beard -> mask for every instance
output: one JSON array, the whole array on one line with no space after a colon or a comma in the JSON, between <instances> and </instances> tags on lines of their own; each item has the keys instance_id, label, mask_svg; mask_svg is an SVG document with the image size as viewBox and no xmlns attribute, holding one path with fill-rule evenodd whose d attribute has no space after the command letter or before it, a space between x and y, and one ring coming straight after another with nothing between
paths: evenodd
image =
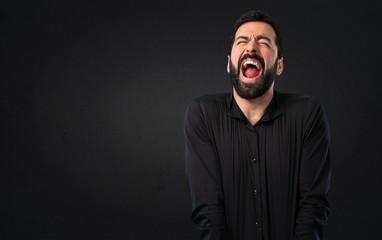
<instances>
[{"instance_id":1,"label":"beard","mask_svg":"<svg viewBox=\"0 0 382 240\"><path fill-rule=\"evenodd\" d=\"M254 83L245 83L240 79L241 63L247 58L253 58L258 60L264 69L264 61L257 53L252 55L244 55L238 62L239 70L233 65L230 59L230 70L229 77L232 83L234 88L239 96L243 98L248 100L257 98L261 96L266 92L267 92L272 85L274 81L276 75L277 63L276 65L277 60L269 70L263 71L260 79Z\"/></svg>"}]
</instances>

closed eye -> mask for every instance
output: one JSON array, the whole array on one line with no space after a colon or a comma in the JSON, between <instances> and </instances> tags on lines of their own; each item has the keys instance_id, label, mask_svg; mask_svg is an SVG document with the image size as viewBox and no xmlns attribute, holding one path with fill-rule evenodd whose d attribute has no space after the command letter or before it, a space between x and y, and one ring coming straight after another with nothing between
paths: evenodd
<instances>
[{"instance_id":1,"label":"closed eye","mask_svg":"<svg viewBox=\"0 0 382 240\"><path fill-rule=\"evenodd\" d=\"M236 45L242 44L243 43L247 43L248 41L248 37L242 36L238 36L235 41L236 41Z\"/></svg>"},{"instance_id":2,"label":"closed eye","mask_svg":"<svg viewBox=\"0 0 382 240\"><path fill-rule=\"evenodd\" d=\"M245 43L247 43L247 41L238 41L237 44L238 45Z\"/></svg>"},{"instance_id":3,"label":"closed eye","mask_svg":"<svg viewBox=\"0 0 382 240\"><path fill-rule=\"evenodd\" d=\"M259 44L264 45L270 47L271 45L271 40L267 37L259 35L259 36L256 37L256 39L258 43Z\"/></svg>"},{"instance_id":4,"label":"closed eye","mask_svg":"<svg viewBox=\"0 0 382 240\"><path fill-rule=\"evenodd\" d=\"M267 42L265 41L259 41L258 43L262 45L264 45L268 47L271 45Z\"/></svg>"}]
</instances>

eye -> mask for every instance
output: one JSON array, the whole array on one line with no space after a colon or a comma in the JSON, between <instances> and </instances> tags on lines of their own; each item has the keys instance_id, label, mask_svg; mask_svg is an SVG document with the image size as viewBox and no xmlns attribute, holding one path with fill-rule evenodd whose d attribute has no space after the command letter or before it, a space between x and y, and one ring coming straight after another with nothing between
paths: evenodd
<instances>
[{"instance_id":1,"label":"eye","mask_svg":"<svg viewBox=\"0 0 382 240\"><path fill-rule=\"evenodd\" d=\"M243 41L238 41L237 44L238 45L246 43L246 41L241 40Z\"/></svg>"},{"instance_id":2,"label":"eye","mask_svg":"<svg viewBox=\"0 0 382 240\"><path fill-rule=\"evenodd\" d=\"M263 45L269 47L270 47L270 43L268 41L264 40L260 40L259 42L258 40L258 44Z\"/></svg>"}]
</instances>

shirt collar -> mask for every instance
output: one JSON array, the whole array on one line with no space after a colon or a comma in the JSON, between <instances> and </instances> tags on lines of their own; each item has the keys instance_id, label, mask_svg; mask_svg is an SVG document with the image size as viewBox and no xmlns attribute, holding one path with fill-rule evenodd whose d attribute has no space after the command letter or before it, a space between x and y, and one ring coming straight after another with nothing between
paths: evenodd
<instances>
[{"instance_id":1,"label":"shirt collar","mask_svg":"<svg viewBox=\"0 0 382 240\"><path fill-rule=\"evenodd\" d=\"M256 125L259 124L266 122L271 121L277 118L283 114L280 104L278 91L274 91L274 93L273 97L271 101L266 109L264 114L260 120ZM248 121L247 119L237 104L233 96L233 92L231 92L231 93L227 99L227 103L228 109L227 115L233 118L242 119L240 120Z\"/></svg>"}]
</instances>

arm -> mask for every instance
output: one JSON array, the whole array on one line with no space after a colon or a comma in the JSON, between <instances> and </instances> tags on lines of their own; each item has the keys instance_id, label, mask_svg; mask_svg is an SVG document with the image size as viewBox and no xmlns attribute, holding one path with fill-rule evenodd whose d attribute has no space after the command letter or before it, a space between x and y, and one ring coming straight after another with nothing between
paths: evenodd
<instances>
[{"instance_id":1,"label":"arm","mask_svg":"<svg viewBox=\"0 0 382 240\"><path fill-rule=\"evenodd\" d=\"M191 103L186 112L184 124L185 148L185 165L192 201L192 219L201 233L201 239L206 240L220 240L225 239L226 233L223 195L221 183L221 176L220 165L213 145L209 136L206 120L202 110L203 106L196 102Z\"/></svg>"},{"instance_id":2,"label":"arm","mask_svg":"<svg viewBox=\"0 0 382 240\"><path fill-rule=\"evenodd\" d=\"M330 140L328 123L324 111L318 102L312 101L308 108L309 112L306 119L306 125L304 131L304 138L301 159L299 183L299 200L294 239L314 240L318 240L322 239L323 232L323 228L327 223L330 210L328 199L328 194L330 186Z\"/></svg>"}]
</instances>

